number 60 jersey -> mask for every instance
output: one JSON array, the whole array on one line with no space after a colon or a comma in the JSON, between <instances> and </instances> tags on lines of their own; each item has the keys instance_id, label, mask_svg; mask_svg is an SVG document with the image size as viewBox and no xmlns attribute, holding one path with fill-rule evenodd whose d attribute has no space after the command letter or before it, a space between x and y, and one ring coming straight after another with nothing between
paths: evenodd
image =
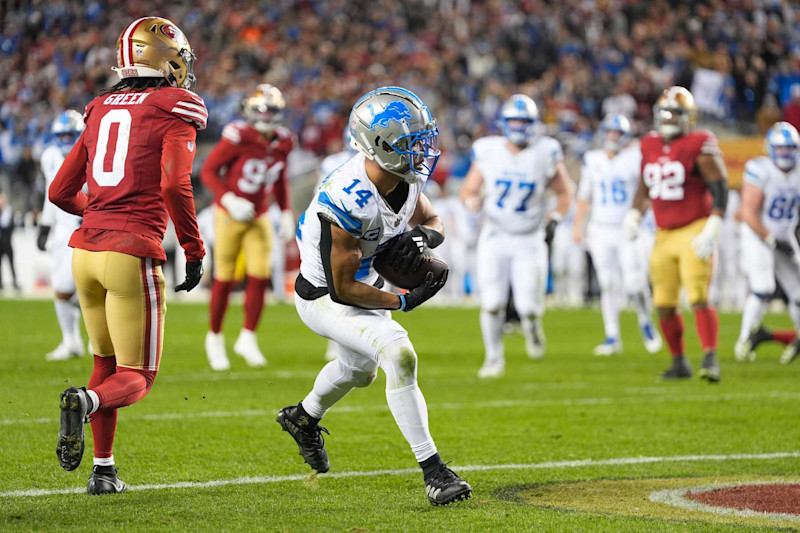
<instances>
[{"instance_id":1,"label":"number 60 jersey","mask_svg":"<svg viewBox=\"0 0 800 533\"><path fill-rule=\"evenodd\" d=\"M674 229L683 227L697 220L708 217L711 211L712 196L696 165L698 154L720 154L717 138L708 130L694 130L667 143L656 132L651 132L641 140L642 166L642 178L648 189L657 226L662 229Z\"/></svg>"}]
</instances>

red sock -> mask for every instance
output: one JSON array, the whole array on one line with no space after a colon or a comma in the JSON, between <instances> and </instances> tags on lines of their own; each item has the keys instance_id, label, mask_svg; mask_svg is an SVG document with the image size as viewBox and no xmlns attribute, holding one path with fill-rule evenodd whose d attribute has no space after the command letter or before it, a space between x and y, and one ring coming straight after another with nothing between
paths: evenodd
<instances>
[{"instance_id":1,"label":"red sock","mask_svg":"<svg viewBox=\"0 0 800 533\"><path fill-rule=\"evenodd\" d=\"M107 410L101 409L91 415L91 428L93 436L94 458L107 458L113 455L112 451L117 419L117 413L116 409ZM87 389L94 389L102 384L106 379L115 374L116 370L116 360L115 356L103 357L94 355L94 368Z\"/></svg>"},{"instance_id":2,"label":"red sock","mask_svg":"<svg viewBox=\"0 0 800 533\"><path fill-rule=\"evenodd\" d=\"M673 358L684 355L684 341L683 339L684 325L682 317L680 313L676 313L675 315L668 318L661 318L660 322L662 333L668 345Z\"/></svg>"},{"instance_id":3,"label":"red sock","mask_svg":"<svg viewBox=\"0 0 800 533\"><path fill-rule=\"evenodd\" d=\"M694 310L696 326L697 331L700 341L704 353L716 350L717 346L718 330L718 317L715 309L710 307L706 307Z\"/></svg>"},{"instance_id":4,"label":"red sock","mask_svg":"<svg viewBox=\"0 0 800 533\"><path fill-rule=\"evenodd\" d=\"M118 366L116 373L109 377L100 385L92 389L99 397L101 410L109 410L127 406L139 401L149 392L156 375L156 371L150 371Z\"/></svg>"},{"instance_id":5,"label":"red sock","mask_svg":"<svg viewBox=\"0 0 800 533\"><path fill-rule=\"evenodd\" d=\"M212 285L209 310L210 310L210 328L213 333L220 333L224 317L228 304L230 294L235 284L235 281L222 281L214 279Z\"/></svg>"},{"instance_id":6,"label":"red sock","mask_svg":"<svg viewBox=\"0 0 800 533\"><path fill-rule=\"evenodd\" d=\"M246 282L244 306L244 328L254 332L260 319L264 306L264 301L266 290L268 286L268 279L249 276L247 276Z\"/></svg>"},{"instance_id":7,"label":"red sock","mask_svg":"<svg viewBox=\"0 0 800 533\"><path fill-rule=\"evenodd\" d=\"M779 342L785 345L789 345L794 341L798 334L793 330L776 330L772 332L772 340Z\"/></svg>"}]
</instances>

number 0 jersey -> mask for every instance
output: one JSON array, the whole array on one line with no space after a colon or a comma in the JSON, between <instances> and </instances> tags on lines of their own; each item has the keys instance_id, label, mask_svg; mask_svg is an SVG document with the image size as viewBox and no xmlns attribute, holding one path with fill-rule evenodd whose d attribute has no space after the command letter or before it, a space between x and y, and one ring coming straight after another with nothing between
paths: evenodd
<instances>
[{"instance_id":1,"label":"number 0 jersey","mask_svg":"<svg viewBox=\"0 0 800 533\"><path fill-rule=\"evenodd\" d=\"M71 237L70 246L92 251L114 251L139 257L167 260L161 244L166 230L168 212L174 223L177 235L189 261L201 260L205 252L197 228L191 181L192 162L195 154L196 131L206 127L207 112L202 99L190 90L169 87L132 92L126 91L97 97L87 105L84 117L86 128L66 158L49 190L49 197L54 204L66 211L84 217L81 226ZM83 183L88 183L88 195L80 192Z\"/></svg>"},{"instance_id":2,"label":"number 0 jersey","mask_svg":"<svg viewBox=\"0 0 800 533\"><path fill-rule=\"evenodd\" d=\"M287 158L293 147L293 136L287 128L277 127L273 140L266 138L245 121L234 121L223 128L221 139L208 155L202 167L201 178L205 186L211 190L220 209L225 209L220 203L221 198L227 191L253 202L257 216L264 214L269 206L270 195L274 195L276 201L282 210L289 208L289 202L287 176Z\"/></svg>"},{"instance_id":3,"label":"number 0 jersey","mask_svg":"<svg viewBox=\"0 0 800 533\"><path fill-rule=\"evenodd\" d=\"M800 220L800 167L796 167L789 172L784 172L777 167L770 158L761 156L750 160L745 164L744 178L745 182L758 188L764 193L764 198L761 215L761 219L768 230L778 240L789 240L793 238L794 230Z\"/></svg>"},{"instance_id":4,"label":"number 0 jersey","mask_svg":"<svg viewBox=\"0 0 800 533\"><path fill-rule=\"evenodd\" d=\"M592 150L585 153L583 162L578 190L578 199L589 202L591 206L591 222L620 226L631 205L637 189L640 176L641 153L638 147L629 147L624 149L610 159L605 150Z\"/></svg>"},{"instance_id":5,"label":"number 0 jersey","mask_svg":"<svg viewBox=\"0 0 800 533\"><path fill-rule=\"evenodd\" d=\"M483 210L486 224L502 232L515 234L534 232L542 226L546 208L545 191L551 179L556 175L556 165L564 159L561 143L550 137L540 136L516 155L510 151L505 137L491 136L476 140L473 144L473 161L478 167L484 179L485 195Z\"/></svg>"},{"instance_id":6,"label":"number 0 jersey","mask_svg":"<svg viewBox=\"0 0 800 533\"><path fill-rule=\"evenodd\" d=\"M354 279L373 286L378 279L378 275L372 267L373 256L395 237L404 231L416 208L425 180L409 185L407 197L397 213L392 209L368 177L365 168L365 155L358 153L337 169L322 182L309 206L299 219L297 230L297 239L301 256L301 275L315 287L327 287L320 249L321 226L319 216L323 216L358 240L362 255L362 262Z\"/></svg>"},{"instance_id":7,"label":"number 0 jersey","mask_svg":"<svg viewBox=\"0 0 800 533\"><path fill-rule=\"evenodd\" d=\"M709 216L711 211L712 196L696 165L698 154L720 154L717 138L711 132L704 130L694 130L667 143L656 132L651 132L641 140L642 167L642 178L648 189L657 226L662 229L673 229L686 226L695 221Z\"/></svg>"}]
</instances>

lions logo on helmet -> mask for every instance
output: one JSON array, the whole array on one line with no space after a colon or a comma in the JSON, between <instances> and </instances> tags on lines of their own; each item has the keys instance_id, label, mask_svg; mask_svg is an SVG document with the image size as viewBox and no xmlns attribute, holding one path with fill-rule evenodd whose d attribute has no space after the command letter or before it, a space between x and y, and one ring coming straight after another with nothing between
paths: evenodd
<instances>
[{"instance_id":1,"label":"lions logo on helmet","mask_svg":"<svg viewBox=\"0 0 800 533\"><path fill-rule=\"evenodd\" d=\"M769 155L776 166L783 171L787 172L791 170L796 166L798 157L798 146L800 146L800 136L795 128L790 124L786 122L778 122L771 127L766 135L766 148Z\"/></svg>"},{"instance_id":2,"label":"lions logo on helmet","mask_svg":"<svg viewBox=\"0 0 800 533\"><path fill-rule=\"evenodd\" d=\"M246 120L258 131L262 133L271 133L278 126L282 123L283 116L283 112L286 106L284 97L279 89L269 84L261 84L256 87L255 91L243 100L242 105L242 109Z\"/></svg>"},{"instance_id":3,"label":"lions logo on helmet","mask_svg":"<svg viewBox=\"0 0 800 533\"><path fill-rule=\"evenodd\" d=\"M538 109L534 101L528 96L521 94L515 94L503 103L500 110L500 120L504 136L508 138L512 143L519 146L523 146L529 143L534 138L536 131L536 126L539 120L539 114Z\"/></svg>"},{"instance_id":4,"label":"lions logo on helmet","mask_svg":"<svg viewBox=\"0 0 800 533\"><path fill-rule=\"evenodd\" d=\"M126 27L117 41L117 65L114 69L121 79L132 77L149 77L164 78L174 87L193 90L196 83L193 68L195 56L183 32L173 23L167 19L159 17L145 17L137 20Z\"/></svg>"},{"instance_id":5,"label":"lions logo on helmet","mask_svg":"<svg viewBox=\"0 0 800 533\"><path fill-rule=\"evenodd\" d=\"M614 153L619 152L630 141L631 131L631 127L630 122L627 117L621 114L607 114L603 119L599 127L599 132L604 150ZM617 132L619 135L608 135L612 132Z\"/></svg>"},{"instance_id":6,"label":"lions logo on helmet","mask_svg":"<svg viewBox=\"0 0 800 533\"><path fill-rule=\"evenodd\" d=\"M664 90L654 106L654 127L663 138L668 140L688 133L695 124L697 115L697 109L691 92L682 87L674 86Z\"/></svg>"},{"instance_id":7,"label":"lions logo on helmet","mask_svg":"<svg viewBox=\"0 0 800 533\"><path fill-rule=\"evenodd\" d=\"M432 174L439 157L438 140L439 131L435 120L422 100L411 91L398 87L382 87L366 94L359 99L352 109L349 120L350 130L350 144L352 148L362 153L369 159L376 161L380 167L410 183L414 183L427 178Z\"/></svg>"},{"instance_id":8,"label":"lions logo on helmet","mask_svg":"<svg viewBox=\"0 0 800 533\"><path fill-rule=\"evenodd\" d=\"M66 110L60 114L53 122L51 128L51 132L55 139L57 146L66 154L72 148L85 127L82 114L74 110Z\"/></svg>"}]
</instances>

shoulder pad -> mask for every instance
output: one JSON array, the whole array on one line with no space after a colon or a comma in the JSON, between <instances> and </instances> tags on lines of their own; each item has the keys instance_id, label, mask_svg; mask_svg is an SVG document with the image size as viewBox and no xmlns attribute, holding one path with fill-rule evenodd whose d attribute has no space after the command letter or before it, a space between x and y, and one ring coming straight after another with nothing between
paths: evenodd
<instances>
[{"instance_id":1,"label":"shoulder pad","mask_svg":"<svg viewBox=\"0 0 800 533\"><path fill-rule=\"evenodd\" d=\"M718 142L716 136L708 130L701 129L692 131L689 135L697 145L700 153L715 155L721 154Z\"/></svg>"},{"instance_id":2,"label":"shoulder pad","mask_svg":"<svg viewBox=\"0 0 800 533\"><path fill-rule=\"evenodd\" d=\"M359 188L358 184L352 187L353 181L336 179L327 180L320 189L317 199L317 210L355 238L361 238L369 220L376 216L377 204L372 191L366 188ZM343 187L342 186L343 181L351 181Z\"/></svg>"},{"instance_id":3,"label":"shoulder pad","mask_svg":"<svg viewBox=\"0 0 800 533\"><path fill-rule=\"evenodd\" d=\"M170 87L164 87L156 90L147 98L147 103L154 105L175 116L187 122L191 123L199 130L205 129L207 125L208 113L202 98L193 92L185 89Z\"/></svg>"},{"instance_id":4,"label":"shoulder pad","mask_svg":"<svg viewBox=\"0 0 800 533\"><path fill-rule=\"evenodd\" d=\"M748 160L745 164L743 180L747 183L752 184L762 189L768 179L769 174L767 163L771 163L770 159L764 156L761 156Z\"/></svg>"},{"instance_id":5,"label":"shoulder pad","mask_svg":"<svg viewBox=\"0 0 800 533\"><path fill-rule=\"evenodd\" d=\"M221 137L231 143L237 145L241 143L247 136L249 126L245 121L237 120L225 125L221 133Z\"/></svg>"}]
</instances>

